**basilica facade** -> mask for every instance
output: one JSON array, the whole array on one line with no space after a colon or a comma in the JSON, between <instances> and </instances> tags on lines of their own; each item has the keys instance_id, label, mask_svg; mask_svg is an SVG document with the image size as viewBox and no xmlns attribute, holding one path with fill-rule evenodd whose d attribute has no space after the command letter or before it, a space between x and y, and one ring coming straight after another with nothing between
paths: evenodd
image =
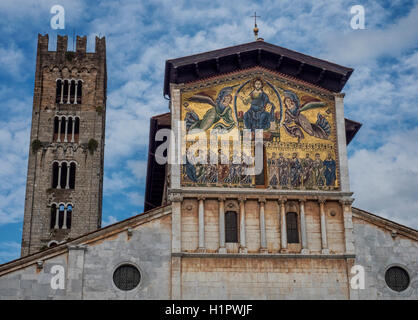
<instances>
[{"instance_id":1,"label":"basilica facade","mask_svg":"<svg viewBox=\"0 0 418 320\"><path fill-rule=\"evenodd\" d=\"M40 82L35 84L34 111L31 141L38 141L30 151L24 229L21 258L0 266L0 299L418 299L418 231L352 206L354 200L349 181L347 146L362 125L344 117L344 95L341 91L354 70L271 44L259 38L253 42L166 61L163 95L169 100L169 112L151 117L144 213L100 229L105 115L106 107L106 64L104 39L96 39L96 53L86 53L81 39L75 52L68 52L62 38L57 52L45 51L45 36L39 35L37 72ZM77 83L73 77L83 82L82 93Z\"/></svg>"}]
</instances>

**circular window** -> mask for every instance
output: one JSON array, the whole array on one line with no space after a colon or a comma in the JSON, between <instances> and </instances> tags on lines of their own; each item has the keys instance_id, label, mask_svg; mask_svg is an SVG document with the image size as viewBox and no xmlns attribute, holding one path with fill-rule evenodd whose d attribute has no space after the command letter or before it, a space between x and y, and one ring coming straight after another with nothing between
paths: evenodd
<instances>
[{"instance_id":1,"label":"circular window","mask_svg":"<svg viewBox=\"0 0 418 320\"><path fill-rule=\"evenodd\" d=\"M395 266L396 267L390 267L386 272L385 276L385 280L388 286L393 290L399 292L403 291L407 289L410 281L408 273L403 268Z\"/></svg>"},{"instance_id":2,"label":"circular window","mask_svg":"<svg viewBox=\"0 0 418 320\"><path fill-rule=\"evenodd\" d=\"M113 275L113 280L117 288L121 290L128 291L133 289L138 286L139 282L140 282L141 276L139 271L135 266L127 264L118 267L115 271Z\"/></svg>"}]
</instances>

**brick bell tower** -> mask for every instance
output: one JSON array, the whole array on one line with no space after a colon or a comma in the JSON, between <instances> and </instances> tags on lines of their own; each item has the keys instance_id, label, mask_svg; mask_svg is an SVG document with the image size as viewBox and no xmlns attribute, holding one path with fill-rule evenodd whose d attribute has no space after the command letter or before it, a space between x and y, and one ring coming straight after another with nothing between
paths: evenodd
<instances>
[{"instance_id":1,"label":"brick bell tower","mask_svg":"<svg viewBox=\"0 0 418 320\"><path fill-rule=\"evenodd\" d=\"M94 52L86 52L87 37L77 37L75 51L67 51L68 36L57 36L57 51L48 51L49 35L38 35L35 82L26 192L21 254L25 256L74 238L97 229L101 228L106 103L106 89L107 83L105 38L96 38Z\"/></svg>"}]
</instances>

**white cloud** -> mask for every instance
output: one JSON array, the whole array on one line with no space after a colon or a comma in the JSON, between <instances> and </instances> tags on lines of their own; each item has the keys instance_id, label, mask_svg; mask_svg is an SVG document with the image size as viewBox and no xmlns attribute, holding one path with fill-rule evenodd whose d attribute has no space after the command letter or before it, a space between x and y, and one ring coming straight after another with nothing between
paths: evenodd
<instances>
[{"instance_id":1,"label":"white cloud","mask_svg":"<svg viewBox=\"0 0 418 320\"><path fill-rule=\"evenodd\" d=\"M349 161L351 188L355 193L354 196L356 199L354 206L361 208L411 227L418 228L418 199L417 195L418 185L418 165L416 161L418 158L418 128L392 135L388 142L376 150L361 149L354 152Z\"/></svg>"},{"instance_id":2,"label":"white cloud","mask_svg":"<svg viewBox=\"0 0 418 320\"><path fill-rule=\"evenodd\" d=\"M346 34L339 34L335 33L330 35L326 41L325 45L329 53L327 56L342 64L366 64L381 56L386 56L395 57L409 49L416 47L418 43L418 36L416 31L418 28L418 7L414 7L409 13L407 17L403 17L393 24L385 28L370 28L363 30L353 30Z\"/></svg>"},{"instance_id":3,"label":"white cloud","mask_svg":"<svg viewBox=\"0 0 418 320\"><path fill-rule=\"evenodd\" d=\"M110 215L106 217L105 216L102 222L102 227L106 227L107 226L115 223L119 221L117 218L111 215Z\"/></svg>"}]
</instances>

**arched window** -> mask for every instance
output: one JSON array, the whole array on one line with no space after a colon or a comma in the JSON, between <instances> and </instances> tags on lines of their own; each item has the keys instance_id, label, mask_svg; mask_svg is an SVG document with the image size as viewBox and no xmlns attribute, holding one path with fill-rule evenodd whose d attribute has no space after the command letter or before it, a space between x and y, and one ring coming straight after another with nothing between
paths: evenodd
<instances>
[{"instance_id":1,"label":"arched window","mask_svg":"<svg viewBox=\"0 0 418 320\"><path fill-rule=\"evenodd\" d=\"M61 103L62 86L63 84L61 79L58 79L56 82L56 103Z\"/></svg>"},{"instance_id":2,"label":"arched window","mask_svg":"<svg viewBox=\"0 0 418 320\"><path fill-rule=\"evenodd\" d=\"M56 117L54 117L54 121L53 136L53 141L57 141L59 128L59 119L56 115Z\"/></svg>"},{"instance_id":3,"label":"arched window","mask_svg":"<svg viewBox=\"0 0 418 320\"><path fill-rule=\"evenodd\" d=\"M299 243L298 225L297 214L298 213L292 212L288 212L286 215L287 238L287 242L290 243Z\"/></svg>"},{"instance_id":4,"label":"arched window","mask_svg":"<svg viewBox=\"0 0 418 320\"><path fill-rule=\"evenodd\" d=\"M65 127L66 119L65 117L61 117L60 120L61 124L60 125L60 139L59 137L60 142L64 142L65 136Z\"/></svg>"},{"instance_id":5,"label":"arched window","mask_svg":"<svg viewBox=\"0 0 418 320\"><path fill-rule=\"evenodd\" d=\"M79 139L80 120L78 116L54 116L54 126L53 131L54 129L53 141L58 142L69 142L74 143L74 142L78 143Z\"/></svg>"},{"instance_id":6,"label":"arched window","mask_svg":"<svg viewBox=\"0 0 418 320\"><path fill-rule=\"evenodd\" d=\"M57 188L58 184L59 170L59 166L58 162L54 162L53 164L52 181L52 188Z\"/></svg>"},{"instance_id":7,"label":"arched window","mask_svg":"<svg viewBox=\"0 0 418 320\"><path fill-rule=\"evenodd\" d=\"M62 189L66 189L67 187L67 182L68 166L66 162L62 162L61 165L61 171L60 188Z\"/></svg>"},{"instance_id":8,"label":"arched window","mask_svg":"<svg viewBox=\"0 0 418 320\"><path fill-rule=\"evenodd\" d=\"M75 117L74 126L74 142L78 142L79 140L80 121L79 117Z\"/></svg>"},{"instance_id":9,"label":"arched window","mask_svg":"<svg viewBox=\"0 0 418 320\"><path fill-rule=\"evenodd\" d=\"M233 211L227 211L225 214L225 241L234 243L238 242L238 224L237 213Z\"/></svg>"},{"instance_id":10,"label":"arched window","mask_svg":"<svg viewBox=\"0 0 418 320\"><path fill-rule=\"evenodd\" d=\"M75 100L76 83L76 81L75 80L71 80L70 89L70 104L74 104Z\"/></svg>"},{"instance_id":11,"label":"arched window","mask_svg":"<svg viewBox=\"0 0 418 320\"><path fill-rule=\"evenodd\" d=\"M76 165L73 161L70 165L69 176L69 189L74 189L75 187L75 183L76 169Z\"/></svg>"},{"instance_id":12,"label":"arched window","mask_svg":"<svg viewBox=\"0 0 418 320\"><path fill-rule=\"evenodd\" d=\"M75 189L76 166L76 162L71 162L69 163L65 161L59 162L55 161L52 166L52 188L57 189Z\"/></svg>"},{"instance_id":13,"label":"arched window","mask_svg":"<svg viewBox=\"0 0 418 320\"><path fill-rule=\"evenodd\" d=\"M57 209L56 211L57 206L54 204L52 205L51 206L51 211L50 224L50 228L53 229L54 229L54 228L56 224L56 220L57 214L56 216Z\"/></svg>"},{"instance_id":14,"label":"arched window","mask_svg":"<svg viewBox=\"0 0 418 320\"><path fill-rule=\"evenodd\" d=\"M81 104L82 102L82 82L80 79L77 84L77 104Z\"/></svg>"},{"instance_id":15,"label":"arched window","mask_svg":"<svg viewBox=\"0 0 418 320\"><path fill-rule=\"evenodd\" d=\"M69 94L69 82L68 80L64 80L63 85L64 85L63 92L63 99L61 100L63 103L67 103L68 102Z\"/></svg>"},{"instance_id":16,"label":"arched window","mask_svg":"<svg viewBox=\"0 0 418 320\"><path fill-rule=\"evenodd\" d=\"M52 203L51 208L50 229L70 229L71 227L73 211L73 205L71 204L66 204L68 205L61 204L57 205Z\"/></svg>"}]
</instances>

